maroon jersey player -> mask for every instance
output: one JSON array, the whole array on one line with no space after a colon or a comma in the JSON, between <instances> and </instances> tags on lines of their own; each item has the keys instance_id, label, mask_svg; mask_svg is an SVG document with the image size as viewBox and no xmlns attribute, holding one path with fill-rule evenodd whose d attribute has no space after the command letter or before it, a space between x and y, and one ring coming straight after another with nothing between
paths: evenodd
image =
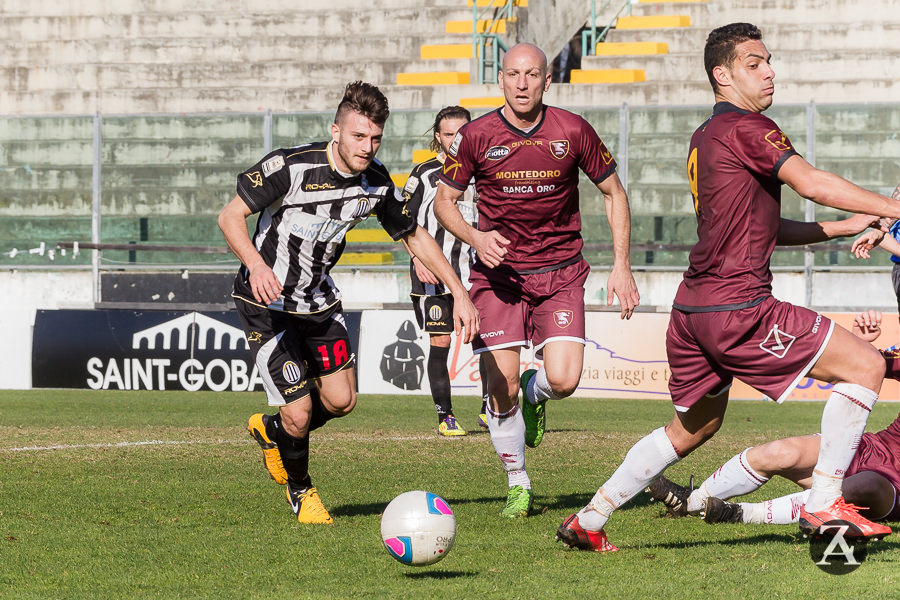
<instances>
[{"instance_id":1,"label":"maroon jersey player","mask_svg":"<svg viewBox=\"0 0 900 600\"><path fill-rule=\"evenodd\" d=\"M804 435L775 440L748 448L728 460L694 490L675 484L662 476L650 485L649 491L654 498L663 502L672 516L687 516L687 505L701 506L700 515L707 523L739 522L759 524L788 524L798 522L801 510L807 499L812 475L820 449L821 435ZM847 471L843 486L845 501L860 507L860 511L868 518L876 521L900 519L900 415L889 426L879 432L863 434L856 453ZM726 502L731 498L754 492L776 475L791 480L805 490L760 502ZM862 339L873 341L879 336L882 317L881 311L869 310L857 315L852 330ZM900 352L893 348L881 351L885 361L885 378L900 379Z\"/></svg>"},{"instance_id":2,"label":"maroon jersey player","mask_svg":"<svg viewBox=\"0 0 900 600\"><path fill-rule=\"evenodd\" d=\"M667 353L672 374L669 386L676 412L671 422L637 442L617 469L583 510L569 517L558 530L558 536L566 545L601 551L608 545L603 529L612 512L643 489L663 471L709 439L722 426L733 376L739 378L781 402L804 376L836 384L823 412L820 450L811 481L811 494L800 516L800 529L809 533L831 519L854 522L867 538L886 535L891 530L863 518L842 500L841 484L883 380L884 362L875 348L813 311L776 300L772 295L770 258L775 245L804 244L857 233L878 219L869 215L900 217L900 202L864 190L831 173L815 169L798 154L777 124L760 114L772 104L774 72L758 27L738 22L712 31L706 42L704 62L716 99L713 115L693 134L688 151L687 169L697 222L698 241L690 256L690 266L676 295L667 333ZM780 217L780 188L783 183L818 204L862 214L838 222L804 223L789 221Z\"/></svg>"},{"instance_id":3,"label":"maroon jersey player","mask_svg":"<svg viewBox=\"0 0 900 600\"><path fill-rule=\"evenodd\" d=\"M584 344L584 285L590 269L583 258L578 188L579 171L583 171L604 195L614 243L614 262L607 285L609 305L618 296L623 318L630 318L639 298L630 267L630 213L627 197L615 171L616 163L592 127L582 117L543 104L542 97L550 82L545 54L531 44L518 44L506 53L498 79L505 96L504 106L462 127L449 149L434 205L437 217L448 230L476 250L476 260L470 272L470 295L481 316L481 331L472 346L485 366L491 405L486 413L493 444L508 475L509 490L503 516L513 518L528 515L532 501L531 483L525 470L524 449L537 446L543 437L545 400L572 395L581 378ZM473 177L479 196L477 229L465 222L456 204ZM533 346L544 366L519 375L521 347ZM521 411L518 406L518 390L524 391Z\"/></svg>"}]
</instances>

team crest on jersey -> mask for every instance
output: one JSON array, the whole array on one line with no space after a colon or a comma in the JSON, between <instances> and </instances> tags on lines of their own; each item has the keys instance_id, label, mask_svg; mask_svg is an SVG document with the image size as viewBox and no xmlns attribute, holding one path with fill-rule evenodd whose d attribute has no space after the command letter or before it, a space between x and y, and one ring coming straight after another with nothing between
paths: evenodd
<instances>
[{"instance_id":1,"label":"team crest on jersey","mask_svg":"<svg viewBox=\"0 0 900 600\"><path fill-rule=\"evenodd\" d=\"M296 384L300 379L302 374L300 368L292 361L286 361L283 366L282 373L286 381L291 384Z\"/></svg>"},{"instance_id":2,"label":"team crest on jersey","mask_svg":"<svg viewBox=\"0 0 900 600\"><path fill-rule=\"evenodd\" d=\"M550 144L551 154L556 158L560 160L564 158L568 155L570 146L568 140L559 140L555 141L551 141Z\"/></svg>"},{"instance_id":3,"label":"team crest on jersey","mask_svg":"<svg viewBox=\"0 0 900 600\"><path fill-rule=\"evenodd\" d=\"M370 199L366 198L359 199L355 208L351 215L351 219L362 219L368 217L371 211L371 204Z\"/></svg>"},{"instance_id":4,"label":"team crest on jersey","mask_svg":"<svg viewBox=\"0 0 900 600\"><path fill-rule=\"evenodd\" d=\"M796 339L796 336L791 335L781 330L776 322L769 332L764 341L758 346L763 350L773 355L778 358L783 358L787 353L793 343Z\"/></svg>"},{"instance_id":5,"label":"team crest on jersey","mask_svg":"<svg viewBox=\"0 0 900 600\"><path fill-rule=\"evenodd\" d=\"M429 308L429 316L431 320L436 321L442 318L442 311L440 306L434 305Z\"/></svg>"},{"instance_id":6,"label":"team crest on jersey","mask_svg":"<svg viewBox=\"0 0 900 600\"><path fill-rule=\"evenodd\" d=\"M248 173L245 174L250 181L253 188L262 187L263 185L262 174L259 170L254 172Z\"/></svg>"},{"instance_id":7,"label":"team crest on jersey","mask_svg":"<svg viewBox=\"0 0 900 600\"><path fill-rule=\"evenodd\" d=\"M772 130L765 135L765 140L779 151L786 151L791 149L791 146L785 134L780 130Z\"/></svg>"},{"instance_id":8,"label":"team crest on jersey","mask_svg":"<svg viewBox=\"0 0 900 600\"><path fill-rule=\"evenodd\" d=\"M285 161L283 156L277 155L264 162L262 165L262 170L265 178L278 171L285 166Z\"/></svg>"},{"instance_id":9,"label":"team crest on jersey","mask_svg":"<svg viewBox=\"0 0 900 600\"><path fill-rule=\"evenodd\" d=\"M447 176L452 179L455 179L456 174L461 165L455 158L447 156L449 157L446 159L442 170L443 174Z\"/></svg>"},{"instance_id":10,"label":"team crest on jersey","mask_svg":"<svg viewBox=\"0 0 900 600\"><path fill-rule=\"evenodd\" d=\"M605 165L609 165L613 160L611 153L603 146L601 153L602 159Z\"/></svg>"},{"instance_id":11,"label":"team crest on jersey","mask_svg":"<svg viewBox=\"0 0 900 600\"><path fill-rule=\"evenodd\" d=\"M410 176L407 181L403 189L409 194L413 194L417 188L419 184L419 179L414 176Z\"/></svg>"},{"instance_id":12,"label":"team crest on jersey","mask_svg":"<svg viewBox=\"0 0 900 600\"><path fill-rule=\"evenodd\" d=\"M461 142L463 138L462 132L457 132L457 134L455 137L448 150L448 152L451 156L455 157L458 151Z\"/></svg>"},{"instance_id":13,"label":"team crest on jersey","mask_svg":"<svg viewBox=\"0 0 900 600\"><path fill-rule=\"evenodd\" d=\"M554 319L558 327L562 328L566 328L572 323L573 319L573 311L569 310L560 310L553 313Z\"/></svg>"},{"instance_id":14,"label":"team crest on jersey","mask_svg":"<svg viewBox=\"0 0 900 600\"><path fill-rule=\"evenodd\" d=\"M485 158L489 160L497 161L502 159L509 155L510 151L509 147L505 146L495 146L488 149L485 154Z\"/></svg>"}]
</instances>

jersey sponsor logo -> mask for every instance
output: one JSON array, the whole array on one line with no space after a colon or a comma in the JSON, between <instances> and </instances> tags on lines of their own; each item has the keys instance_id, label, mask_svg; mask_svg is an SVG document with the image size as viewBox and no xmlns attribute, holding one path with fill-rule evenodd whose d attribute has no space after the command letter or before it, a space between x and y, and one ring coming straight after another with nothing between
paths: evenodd
<instances>
[{"instance_id":1,"label":"jersey sponsor logo","mask_svg":"<svg viewBox=\"0 0 900 600\"><path fill-rule=\"evenodd\" d=\"M250 181L253 188L262 187L263 185L262 173L259 170L254 172L244 174Z\"/></svg>"},{"instance_id":2,"label":"jersey sponsor logo","mask_svg":"<svg viewBox=\"0 0 900 600\"><path fill-rule=\"evenodd\" d=\"M495 175L495 179L539 179L558 178L562 175L560 170L520 170L516 171L498 171Z\"/></svg>"},{"instance_id":3,"label":"jersey sponsor logo","mask_svg":"<svg viewBox=\"0 0 900 600\"><path fill-rule=\"evenodd\" d=\"M302 372L298 365L292 361L288 361L283 364L282 371L282 375L287 382L291 384L296 384L301 378Z\"/></svg>"},{"instance_id":4,"label":"jersey sponsor logo","mask_svg":"<svg viewBox=\"0 0 900 600\"><path fill-rule=\"evenodd\" d=\"M459 162L453 157L448 157L443 166L442 173L446 176L454 180L457 172L461 166Z\"/></svg>"},{"instance_id":5,"label":"jersey sponsor logo","mask_svg":"<svg viewBox=\"0 0 900 600\"><path fill-rule=\"evenodd\" d=\"M553 313L554 319L558 327L565 328L569 326L572 322L574 313L570 310L558 310Z\"/></svg>"},{"instance_id":6,"label":"jersey sponsor logo","mask_svg":"<svg viewBox=\"0 0 900 600\"><path fill-rule=\"evenodd\" d=\"M528 185L503 186L503 192L506 194L527 194L551 192L555 190L555 184L547 184L545 185L536 185L538 186Z\"/></svg>"},{"instance_id":7,"label":"jersey sponsor logo","mask_svg":"<svg viewBox=\"0 0 900 600\"><path fill-rule=\"evenodd\" d=\"M341 221L291 210L292 214L287 220L287 226L290 234L312 242L327 242L338 243L343 240L346 233L356 223L352 221Z\"/></svg>"},{"instance_id":8,"label":"jersey sponsor logo","mask_svg":"<svg viewBox=\"0 0 900 600\"><path fill-rule=\"evenodd\" d=\"M764 341L758 346L763 350L778 358L783 358L787 353L797 337L780 330L777 322L769 332Z\"/></svg>"},{"instance_id":9,"label":"jersey sponsor logo","mask_svg":"<svg viewBox=\"0 0 900 600\"><path fill-rule=\"evenodd\" d=\"M262 164L262 170L265 178L278 171L285 166L284 156L278 155L269 159Z\"/></svg>"},{"instance_id":10,"label":"jersey sponsor logo","mask_svg":"<svg viewBox=\"0 0 900 600\"><path fill-rule=\"evenodd\" d=\"M453 141L448 149L449 154L454 157L456 156L461 142L463 138L462 132L458 132Z\"/></svg>"},{"instance_id":11,"label":"jersey sponsor logo","mask_svg":"<svg viewBox=\"0 0 900 600\"><path fill-rule=\"evenodd\" d=\"M403 189L407 194L413 194L417 188L419 184L419 178L414 176L410 176L407 181Z\"/></svg>"},{"instance_id":12,"label":"jersey sponsor logo","mask_svg":"<svg viewBox=\"0 0 900 600\"><path fill-rule=\"evenodd\" d=\"M559 159L563 159L568 155L570 146L568 140L557 140L550 142L550 147L551 153L555 158Z\"/></svg>"},{"instance_id":13,"label":"jersey sponsor logo","mask_svg":"<svg viewBox=\"0 0 900 600\"><path fill-rule=\"evenodd\" d=\"M510 148L506 146L495 146L488 149L485 154L486 159L495 161L500 160L508 156L510 152Z\"/></svg>"},{"instance_id":14,"label":"jersey sponsor logo","mask_svg":"<svg viewBox=\"0 0 900 600\"><path fill-rule=\"evenodd\" d=\"M766 134L764 139L779 151L787 151L792 149L786 135L780 130L772 130Z\"/></svg>"},{"instance_id":15,"label":"jersey sponsor logo","mask_svg":"<svg viewBox=\"0 0 900 600\"><path fill-rule=\"evenodd\" d=\"M325 183L306 183L303 187L304 191L308 191L329 190L335 189L335 186L333 184Z\"/></svg>"}]
</instances>

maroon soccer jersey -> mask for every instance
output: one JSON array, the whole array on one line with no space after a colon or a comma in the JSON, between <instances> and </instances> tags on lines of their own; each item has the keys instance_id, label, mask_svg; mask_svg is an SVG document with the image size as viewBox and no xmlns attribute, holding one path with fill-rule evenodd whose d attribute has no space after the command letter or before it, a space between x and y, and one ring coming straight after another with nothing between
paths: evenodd
<instances>
[{"instance_id":1,"label":"maroon soccer jersey","mask_svg":"<svg viewBox=\"0 0 900 600\"><path fill-rule=\"evenodd\" d=\"M760 114L746 111L726 102L715 104L713 116L692 134L687 168L697 221L698 241L690 253L690 265L677 292L673 307L686 312L730 309L744 307L771 294L770 258L775 246L780 220L780 182L776 176L785 160L796 153L787 137L772 120Z\"/></svg>"},{"instance_id":2,"label":"maroon soccer jersey","mask_svg":"<svg viewBox=\"0 0 900 600\"><path fill-rule=\"evenodd\" d=\"M614 173L617 164L592 127L580 116L555 107L544 107L543 119L535 128L526 133L512 126L502 115L502 107L465 125L457 134L444 165L441 180L457 190L465 190L473 176L479 195L479 231L495 230L511 241L504 264L518 271L538 270L566 263L579 257L583 246L578 191L579 167L596 185Z\"/></svg>"}]
</instances>

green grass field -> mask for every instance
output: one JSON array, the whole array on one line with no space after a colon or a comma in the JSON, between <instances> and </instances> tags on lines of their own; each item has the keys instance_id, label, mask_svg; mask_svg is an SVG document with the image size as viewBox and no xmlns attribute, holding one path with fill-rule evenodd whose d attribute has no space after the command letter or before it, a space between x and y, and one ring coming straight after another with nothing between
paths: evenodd
<instances>
[{"instance_id":1,"label":"green grass field","mask_svg":"<svg viewBox=\"0 0 900 600\"><path fill-rule=\"evenodd\" d=\"M548 433L539 449L527 451L528 468L536 492L535 515L515 523L499 519L507 483L487 434L477 430L463 438L439 439L430 399L362 396L355 412L312 434L311 476L335 519L334 526L301 526L294 521L282 489L266 476L258 448L244 430L248 415L265 409L262 394L44 391L0 392L0 598L377 598L686 598L896 598L900 584L900 533L869 546L868 559L857 571L843 576L826 575L811 563L808 546L790 526L707 525L695 518L671 520L643 493L615 514L606 531L621 551L607 554L566 551L554 539L555 529L566 516L582 507L638 438L672 418L671 404L663 401L562 400L548 406ZM422 488L444 496L455 511L458 527L456 543L446 560L426 568L405 567L391 559L379 541L380 512L395 494ZM692 472L702 479L737 451L772 438L817 431L822 404L735 402L719 435L667 473L683 483ZM465 426L472 427L479 402L474 398L455 398L455 413ZM881 404L870 418L870 430L882 428L896 416L899 405ZM758 499L795 490L782 479L755 493Z\"/></svg>"}]
</instances>

